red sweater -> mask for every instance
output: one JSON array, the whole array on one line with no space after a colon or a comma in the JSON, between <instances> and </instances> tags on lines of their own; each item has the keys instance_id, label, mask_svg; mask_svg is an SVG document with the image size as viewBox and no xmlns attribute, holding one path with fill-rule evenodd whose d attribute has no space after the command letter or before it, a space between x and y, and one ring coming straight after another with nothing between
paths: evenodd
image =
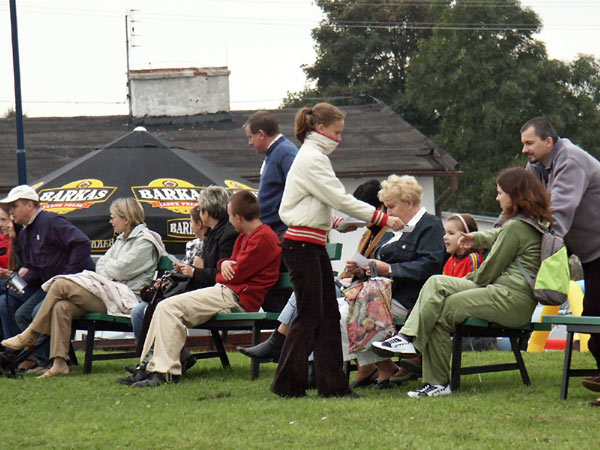
<instances>
[{"instance_id":1,"label":"red sweater","mask_svg":"<svg viewBox=\"0 0 600 450\"><path fill-rule=\"evenodd\" d=\"M10 238L8 235L4 235L0 230L0 268L4 268L4 269L8 268L10 251Z\"/></svg>"},{"instance_id":2,"label":"red sweater","mask_svg":"<svg viewBox=\"0 0 600 450\"><path fill-rule=\"evenodd\" d=\"M262 224L250 235L243 233L237 237L231 257L220 260L217 264L219 272L216 277L216 281L232 289L239 297L240 304L249 312L256 312L262 306L266 293L278 281L281 259L281 253L280 240L269 226ZM227 260L234 260L238 263L234 266L235 274L232 280L226 280L221 273L221 264Z\"/></svg>"},{"instance_id":3,"label":"red sweater","mask_svg":"<svg viewBox=\"0 0 600 450\"><path fill-rule=\"evenodd\" d=\"M471 251L460 256L456 255L451 256L446 263L443 269L443 274L446 275L460 278L464 277L469 273L477 270L483 261L482 255L478 252L472 249Z\"/></svg>"}]
</instances>

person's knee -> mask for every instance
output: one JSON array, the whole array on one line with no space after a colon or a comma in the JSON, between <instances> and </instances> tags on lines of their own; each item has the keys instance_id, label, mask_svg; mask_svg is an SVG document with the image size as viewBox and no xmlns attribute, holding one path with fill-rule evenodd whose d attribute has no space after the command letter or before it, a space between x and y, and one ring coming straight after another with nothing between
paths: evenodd
<instances>
[{"instance_id":1,"label":"person's knee","mask_svg":"<svg viewBox=\"0 0 600 450\"><path fill-rule=\"evenodd\" d=\"M52 309L52 317L63 318L72 317L72 303L65 301L57 301Z\"/></svg>"}]
</instances>

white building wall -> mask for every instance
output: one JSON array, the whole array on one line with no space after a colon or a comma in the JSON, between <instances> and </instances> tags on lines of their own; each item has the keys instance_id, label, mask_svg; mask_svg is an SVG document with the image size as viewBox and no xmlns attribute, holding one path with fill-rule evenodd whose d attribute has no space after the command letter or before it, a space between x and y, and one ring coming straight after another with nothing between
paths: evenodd
<instances>
[{"instance_id":1,"label":"white building wall","mask_svg":"<svg viewBox=\"0 0 600 450\"><path fill-rule=\"evenodd\" d=\"M207 68L159 69L132 71L130 79L132 99L132 113L134 117L159 116L185 116L230 111L229 86L229 77L230 71L225 67Z\"/></svg>"}]
</instances>

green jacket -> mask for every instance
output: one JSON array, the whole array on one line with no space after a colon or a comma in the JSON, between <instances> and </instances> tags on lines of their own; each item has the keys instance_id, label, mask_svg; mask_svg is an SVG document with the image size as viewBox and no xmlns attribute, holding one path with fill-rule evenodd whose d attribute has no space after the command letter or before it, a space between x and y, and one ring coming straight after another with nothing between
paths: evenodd
<instances>
[{"instance_id":1,"label":"green jacket","mask_svg":"<svg viewBox=\"0 0 600 450\"><path fill-rule=\"evenodd\" d=\"M533 299L531 288L516 263L517 256L523 265L529 273L536 274L540 266L541 234L534 227L518 219L510 219L500 228L496 228L491 230L473 233L475 238L474 248L481 248L490 249L490 253L479 268L465 277L482 286L493 284L501 285L516 293L526 293Z\"/></svg>"}]
</instances>

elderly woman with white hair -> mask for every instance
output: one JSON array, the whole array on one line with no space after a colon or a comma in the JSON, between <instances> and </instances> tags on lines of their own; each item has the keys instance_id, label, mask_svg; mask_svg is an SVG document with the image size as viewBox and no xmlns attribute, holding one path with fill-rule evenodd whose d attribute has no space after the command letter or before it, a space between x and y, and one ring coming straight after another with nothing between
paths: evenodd
<instances>
[{"instance_id":1,"label":"elderly woman with white hair","mask_svg":"<svg viewBox=\"0 0 600 450\"><path fill-rule=\"evenodd\" d=\"M430 276L442 273L445 255L445 248L443 239L444 229L440 219L428 213L422 205L422 188L414 177L391 175L382 184L378 197L386 205L388 215L398 217L407 225L403 229L386 233L376 247L373 260L377 266L377 275L389 277L393 280L392 289L392 314L396 317L406 317L415 304L421 288ZM373 376L377 373L376 388L383 389L391 386L390 379L399 375L401 371L391 359L377 356L371 348L356 353L360 368L352 387L371 385ZM349 260L346 265L346 271L360 278L369 275L369 269L358 266L355 261ZM372 342L381 340L386 332L382 331Z\"/></svg>"},{"instance_id":2,"label":"elderly woman with white hair","mask_svg":"<svg viewBox=\"0 0 600 450\"><path fill-rule=\"evenodd\" d=\"M34 345L39 334L50 335L50 357L53 361L53 366L40 377L49 377L69 374L67 363L72 321L90 312L127 316L140 299L140 289L151 282L159 259L165 252L164 246L160 237L157 233L150 231L144 223L145 215L141 204L135 198L119 198L112 203L110 209L111 214L110 221L117 236L114 244L96 263L96 272L86 271L72 275L61 275L54 277L41 287L47 291L46 298L31 324L22 333L1 342L3 346L17 350Z\"/></svg>"}]
</instances>

